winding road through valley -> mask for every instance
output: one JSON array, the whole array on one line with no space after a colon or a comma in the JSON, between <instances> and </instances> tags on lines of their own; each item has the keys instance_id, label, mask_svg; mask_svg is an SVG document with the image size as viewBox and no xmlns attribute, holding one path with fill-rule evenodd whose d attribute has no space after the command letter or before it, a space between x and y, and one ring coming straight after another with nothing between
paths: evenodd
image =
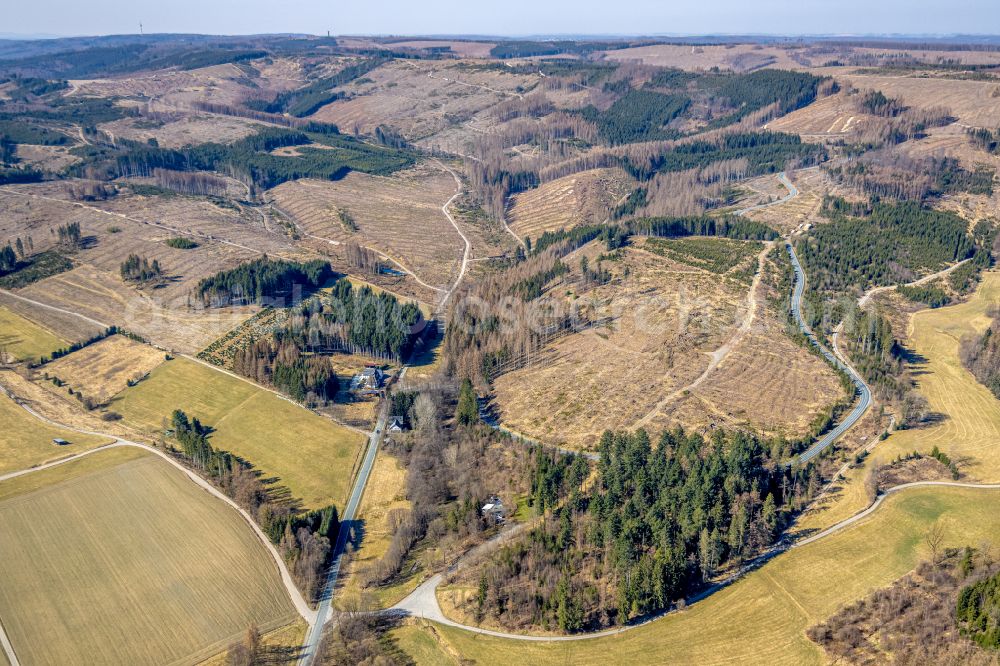
<instances>
[{"instance_id":1,"label":"winding road through valley","mask_svg":"<svg viewBox=\"0 0 1000 666\"><path fill-rule=\"evenodd\" d=\"M830 363L847 374L854 385L859 398L852 411L833 428L824 435L799 456L799 461L804 464L808 462L827 448L860 419L870 407L872 401L870 388L856 371L819 341L802 316L802 300L805 284L805 275L792 244L789 240L786 245L795 273L795 284L793 290L791 304L792 313L798 327L808 339Z\"/></svg>"},{"instance_id":2,"label":"winding road through valley","mask_svg":"<svg viewBox=\"0 0 1000 666\"><path fill-rule=\"evenodd\" d=\"M794 269L795 279L791 301L791 308L794 319L800 330L828 361L850 377L859 398L852 411L835 426L799 456L798 461L804 465L817 456L862 418L871 405L871 390L860 375L846 362L820 342L802 316L802 303L806 277L789 238L784 241ZM537 636L499 632L462 624L445 616L437 599L437 589L443 580L443 574L438 573L429 578L399 603L384 612L389 615L416 616L450 626L485 635L522 641L553 642L584 640L618 634L659 619L675 611L666 611L630 625L592 633L563 636ZM817 541L856 523L876 510L888 494L908 488L929 485L996 489L1000 484L984 485L937 482L916 482L894 488L882 495L867 509L809 538L793 544L780 543L774 548L726 579L706 588L687 600L688 604L696 602L738 579L756 564L789 549ZM767 207L783 204L797 197L799 192L783 172L777 175L790 194L773 202L742 209L735 214L741 215ZM756 278L751 291L751 307L746 320L751 321L756 304L752 298L758 282ZM719 357L699 379L703 379L722 361ZM475 554L470 552L451 569L457 568ZM741 336L739 332L727 344L730 348ZM757 277L762 273L759 265Z\"/></svg>"}]
</instances>

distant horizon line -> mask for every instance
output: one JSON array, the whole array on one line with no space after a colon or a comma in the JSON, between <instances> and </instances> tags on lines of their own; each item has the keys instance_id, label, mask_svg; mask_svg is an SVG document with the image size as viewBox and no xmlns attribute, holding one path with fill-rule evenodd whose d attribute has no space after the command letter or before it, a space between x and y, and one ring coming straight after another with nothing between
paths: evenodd
<instances>
[{"instance_id":1,"label":"distant horizon line","mask_svg":"<svg viewBox=\"0 0 1000 666\"><path fill-rule=\"evenodd\" d=\"M181 36L216 37L248 37L359 38L383 39L392 38L405 38L417 40L442 40L447 39L469 41L502 40L534 40L543 41L578 40L693 39L725 38L730 39L846 39L890 39L894 40L921 39L935 40L1000 38L1000 32L959 32L937 33L881 32L833 32L827 33L805 32L681 32L635 33L570 33L502 34L472 33L363 33L321 34L296 32L224 33L188 32L152 32L84 34L67 34L12 32L2 32L0 40L19 41L31 41L123 37L158 37Z\"/></svg>"}]
</instances>

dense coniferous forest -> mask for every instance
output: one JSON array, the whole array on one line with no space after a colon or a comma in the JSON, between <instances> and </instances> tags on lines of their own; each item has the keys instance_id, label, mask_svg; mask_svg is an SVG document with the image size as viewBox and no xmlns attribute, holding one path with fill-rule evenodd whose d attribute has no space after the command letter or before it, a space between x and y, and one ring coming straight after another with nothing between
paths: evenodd
<instances>
[{"instance_id":1,"label":"dense coniferous forest","mask_svg":"<svg viewBox=\"0 0 1000 666\"><path fill-rule=\"evenodd\" d=\"M46 104L18 105L14 111L0 104L0 121L9 121L21 126L29 122L67 123L76 124L86 128L92 128L99 124L127 117L135 117L139 113L133 108L116 104L116 100L107 98L57 96L46 99ZM87 148L83 146L73 150Z\"/></svg>"},{"instance_id":2,"label":"dense coniferous forest","mask_svg":"<svg viewBox=\"0 0 1000 666\"><path fill-rule=\"evenodd\" d=\"M622 165L629 174L641 181L649 180L655 173L680 171L704 167L716 162L738 159L747 159L749 176L782 171L792 159L801 166L807 166L817 162L825 155L822 146L802 142L798 135L763 131L731 134L712 140L698 140L676 146L668 151L654 154L645 159L625 158Z\"/></svg>"},{"instance_id":3,"label":"dense coniferous forest","mask_svg":"<svg viewBox=\"0 0 1000 666\"><path fill-rule=\"evenodd\" d=\"M341 279L334 286L329 296L316 296L294 307L284 325L236 352L233 361L233 370L262 383L272 385L297 400L312 405L323 405L333 400L340 385L325 354L340 352L359 353L400 361L406 358L423 329L421 312L414 302L403 303L389 293L375 293L369 286L356 289L347 279Z\"/></svg>"},{"instance_id":4,"label":"dense coniferous forest","mask_svg":"<svg viewBox=\"0 0 1000 666\"><path fill-rule=\"evenodd\" d=\"M610 144L615 145L636 142L677 138L680 133L664 128L668 123L683 113L690 104L690 99L680 95L667 95L646 90L629 90L602 113L591 107L582 114L586 119L596 123L601 137Z\"/></svg>"},{"instance_id":5,"label":"dense coniferous forest","mask_svg":"<svg viewBox=\"0 0 1000 666\"><path fill-rule=\"evenodd\" d=\"M822 79L809 74L770 69L743 74L717 72L701 75L665 69L653 75L644 89L633 90L626 79L605 83L603 91L622 95L602 112L591 105L579 111L584 118L596 124L601 138L611 145L680 138L684 133L664 127L671 121L687 113L692 105L692 96L704 97L713 106L725 109L707 124L708 129L724 127L736 122L752 113L774 105L775 114L784 114L804 106L815 100L819 83ZM677 91L670 94L655 92L656 88Z\"/></svg>"},{"instance_id":6,"label":"dense coniferous forest","mask_svg":"<svg viewBox=\"0 0 1000 666\"><path fill-rule=\"evenodd\" d=\"M969 128L967 132L974 146L993 154L1000 153L1000 129L992 130L985 128Z\"/></svg>"},{"instance_id":7,"label":"dense coniferous forest","mask_svg":"<svg viewBox=\"0 0 1000 666\"><path fill-rule=\"evenodd\" d=\"M769 548L797 509L819 488L819 480L811 469L793 469L779 463L788 454L787 443L762 441L746 433L716 431L710 439L678 429L664 433L654 444L643 430L635 433L607 433L601 438L596 482L586 491L580 486L588 471L579 458L537 465L531 501L546 514L543 523L518 542L501 548L480 571L479 593L471 609L482 617L490 616L511 627L539 626L571 632L624 623L636 617L668 608L710 580L730 561L744 562Z\"/></svg>"},{"instance_id":8,"label":"dense coniferous forest","mask_svg":"<svg viewBox=\"0 0 1000 666\"><path fill-rule=\"evenodd\" d=\"M22 261L18 261L14 264L8 263L9 259L5 248L2 252L4 257L0 259L0 288L21 288L43 279L73 269L73 262L68 258L55 249L33 254ZM4 266L14 266L6 270Z\"/></svg>"},{"instance_id":9,"label":"dense coniferous forest","mask_svg":"<svg viewBox=\"0 0 1000 666\"><path fill-rule=\"evenodd\" d=\"M261 188L271 188L285 181L308 177L331 180L342 178L351 170L384 175L413 164L414 158L410 153L389 147L371 145L337 134L269 127L260 130L254 135L229 144L208 143L188 148L170 150L133 142L120 141L118 149L102 148L89 155L85 161L71 169L71 173L82 173L88 167L103 166L117 176L152 176L156 169L214 171L225 173ZM298 146L298 156L273 155L270 151L289 146ZM319 148L307 145L314 142L327 147Z\"/></svg>"},{"instance_id":10,"label":"dense coniferous forest","mask_svg":"<svg viewBox=\"0 0 1000 666\"><path fill-rule=\"evenodd\" d=\"M721 237L737 240L775 240L778 236L778 232L763 223L736 216L715 217L705 216L696 217L660 218L642 218L631 222L627 225L632 233L660 237L708 236Z\"/></svg>"},{"instance_id":11,"label":"dense coniferous forest","mask_svg":"<svg viewBox=\"0 0 1000 666\"><path fill-rule=\"evenodd\" d=\"M706 77L703 86L717 96L725 98L735 111L713 121L710 126L720 127L733 123L753 112L775 104L780 115L806 106L816 99L818 86L823 79L806 73L772 69L763 69L745 74L711 75Z\"/></svg>"},{"instance_id":12,"label":"dense coniferous forest","mask_svg":"<svg viewBox=\"0 0 1000 666\"><path fill-rule=\"evenodd\" d=\"M233 359L233 370L260 383L273 386L298 401L313 406L325 405L335 397L339 386L339 379L333 371L327 358L322 356L303 356L295 341L278 335L259 339L236 352Z\"/></svg>"},{"instance_id":13,"label":"dense coniferous forest","mask_svg":"<svg viewBox=\"0 0 1000 666\"><path fill-rule=\"evenodd\" d=\"M34 122L28 121L2 120L0 124L0 144L8 143L11 145L22 144L55 146L66 145L72 142L67 135ZM6 162L10 160L0 158L0 161Z\"/></svg>"},{"instance_id":14,"label":"dense coniferous forest","mask_svg":"<svg viewBox=\"0 0 1000 666\"><path fill-rule=\"evenodd\" d=\"M153 45L146 43L103 45L57 53L0 62L5 70L17 72L43 72L48 76L58 75L66 79L78 79L129 73L145 69L151 70L174 67L186 70L212 66L229 62L242 62L268 56L267 52L259 49L229 48L209 46L193 49L190 44L162 45Z\"/></svg>"},{"instance_id":15,"label":"dense coniferous forest","mask_svg":"<svg viewBox=\"0 0 1000 666\"><path fill-rule=\"evenodd\" d=\"M0 167L0 185L39 182L43 180L44 175L41 171L31 168L4 168Z\"/></svg>"},{"instance_id":16,"label":"dense coniferous forest","mask_svg":"<svg viewBox=\"0 0 1000 666\"><path fill-rule=\"evenodd\" d=\"M938 308L947 305L951 302L951 298L945 290L940 286L935 284L911 286L902 285L897 288L897 292L909 300L925 304L932 308Z\"/></svg>"},{"instance_id":17,"label":"dense coniferous forest","mask_svg":"<svg viewBox=\"0 0 1000 666\"><path fill-rule=\"evenodd\" d=\"M278 299L289 304L320 287L335 275L328 261L314 260L302 263L270 259L264 256L238 267L201 280L195 288L195 295L207 304L220 305L236 303L245 304L251 303L260 304Z\"/></svg>"},{"instance_id":18,"label":"dense coniferous forest","mask_svg":"<svg viewBox=\"0 0 1000 666\"><path fill-rule=\"evenodd\" d=\"M905 390L900 380L902 350L897 341L888 319L880 313L861 309L854 305L845 313L844 320L845 324L843 337L857 368L879 397L889 399L901 397Z\"/></svg>"},{"instance_id":19,"label":"dense coniferous forest","mask_svg":"<svg viewBox=\"0 0 1000 666\"><path fill-rule=\"evenodd\" d=\"M567 243L567 248L571 251L595 239L605 242L610 251L626 244L630 235L676 238L690 236L722 237L737 240L774 240L779 234L765 224L737 216L712 217L708 216L690 216L685 217L659 217L641 218L617 224L593 225L580 225L567 230L546 231L533 242L529 241L529 251L536 256L558 243Z\"/></svg>"},{"instance_id":20,"label":"dense coniferous forest","mask_svg":"<svg viewBox=\"0 0 1000 666\"><path fill-rule=\"evenodd\" d=\"M961 589L956 605L956 616L963 633L984 648L1000 650L1000 574L996 574Z\"/></svg>"},{"instance_id":21,"label":"dense coniferous forest","mask_svg":"<svg viewBox=\"0 0 1000 666\"><path fill-rule=\"evenodd\" d=\"M0 276L13 271L17 268L18 262L18 258L14 250L9 241L0 252Z\"/></svg>"},{"instance_id":22,"label":"dense coniferous forest","mask_svg":"<svg viewBox=\"0 0 1000 666\"><path fill-rule=\"evenodd\" d=\"M420 332L422 320L420 309L415 302L402 302L394 296L386 292L377 293L367 286L357 289L347 280L339 280L331 291L329 298L329 316L334 323L346 328L345 342L367 353L379 356L390 356L402 361L408 354L415 337Z\"/></svg>"},{"instance_id":23,"label":"dense coniferous forest","mask_svg":"<svg viewBox=\"0 0 1000 666\"><path fill-rule=\"evenodd\" d=\"M842 292L854 288L862 291L872 286L910 282L924 272L938 270L947 263L961 260L970 256L974 249L973 239L966 233L966 221L952 213L932 210L914 202L876 203L867 217L853 217L839 213L827 206L826 213L834 221L814 228L807 238L798 242L795 248L809 276L811 290Z\"/></svg>"},{"instance_id":24,"label":"dense coniferous forest","mask_svg":"<svg viewBox=\"0 0 1000 666\"><path fill-rule=\"evenodd\" d=\"M870 114L882 117L896 117L906 109L900 100L888 97L880 91L874 90L869 90L864 93L859 100L858 105L861 110Z\"/></svg>"},{"instance_id":25,"label":"dense coniferous forest","mask_svg":"<svg viewBox=\"0 0 1000 666\"><path fill-rule=\"evenodd\" d=\"M519 40L504 40L492 47L489 54L493 57L500 59L519 58L563 54L585 55L594 51L609 48L613 48L620 45L615 43L589 42L581 42L565 40L545 41Z\"/></svg>"}]
</instances>

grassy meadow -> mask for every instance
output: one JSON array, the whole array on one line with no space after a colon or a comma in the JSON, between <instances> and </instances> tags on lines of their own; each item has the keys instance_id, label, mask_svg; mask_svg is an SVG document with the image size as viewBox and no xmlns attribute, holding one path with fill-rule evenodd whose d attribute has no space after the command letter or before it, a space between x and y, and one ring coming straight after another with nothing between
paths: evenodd
<instances>
[{"instance_id":1,"label":"grassy meadow","mask_svg":"<svg viewBox=\"0 0 1000 666\"><path fill-rule=\"evenodd\" d=\"M4 424L0 431L0 474L17 471L48 462L111 442L113 438L85 435L49 425L29 414L12 400L4 395L0 394L0 423ZM65 439L71 443L62 447L53 443L55 438Z\"/></svg>"},{"instance_id":2,"label":"grassy meadow","mask_svg":"<svg viewBox=\"0 0 1000 666\"><path fill-rule=\"evenodd\" d=\"M36 360L40 357L49 355L55 350L68 346L68 343L47 330L5 308L0 307L0 350L12 355L16 360Z\"/></svg>"},{"instance_id":3,"label":"grassy meadow","mask_svg":"<svg viewBox=\"0 0 1000 666\"><path fill-rule=\"evenodd\" d=\"M906 346L920 358L914 366L918 390L927 399L930 412L937 417L937 422L927 426L897 432L875 448L873 459L888 459L913 450L928 453L936 445L951 457L957 459L963 472L981 481L1000 481L1000 401L963 366L959 357L960 340L967 335L980 335L989 325L988 310L1000 304L1000 272L985 273L982 282L974 296L964 303L953 306L921 311L913 315Z\"/></svg>"},{"instance_id":4,"label":"grassy meadow","mask_svg":"<svg viewBox=\"0 0 1000 666\"><path fill-rule=\"evenodd\" d=\"M137 449L117 448L92 454L82 459L0 483L0 534L18 536L0 540L0 619L22 664L88 664L195 663L223 649L255 623L267 632L293 622L297 616L270 555L239 514L205 492L165 460Z\"/></svg>"},{"instance_id":5,"label":"grassy meadow","mask_svg":"<svg viewBox=\"0 0 1000 666\"><path fill-rule=\"evenodd\" d=\"M1000 302L1000 273L985 273L980 287L968 301L952 306L918 311L912 317L905 344L917 357L914 368L918 391L927 399L929 411L936 416L936 422L914 429L897 431L876 446L866 465L850 470L840 489L821 509L805 514L797 523L801 529L823 529L867 507L868 499L863 487L868 468L873 462L888 462L900 455L916 451L927 454L936 446L958 462L961 470L973 480L988 482L1000 481L1000 402L963 366L959 357L960 340L967 335L978 335L990 325L986 312Z\"/></svg>"},{"instance_id":6,"label":"grassy meadow","mask_svg":"<svg viewBox=\"0 0 1000 666\"><path fill-rule=\"evenodd\" d=\"M213 447L230 451L252 463L267 478L275 478L308 508L316 508L334 503L342 507L349 492L353 466L365 442L363 435L340 426L268 391L222 372L183 358L178 358L160 365L143 381L119 394L112 402L111 409L121 413L127 422L152 434L162 433L174 409L180 409L215 429L209 440Z\"/></svg>"},{"instance_id":7,"label":"grassy meadow","mask_svg":"<svg viewBox=\"0 0 1000 666\"><path fill-rule=\"evenodd\" d=\"M377 456L359 508L359 515L363 523L364 537L356 551L352 552L348 561L341 571L341 587L335 597L335 606L343 611L366 607L361 605L362 585L362 572L382 558L389 548L392 535L389 515L394 509L408 510L412 504L405 498L406 488L406 470L395 457L380 450ZM397 602L417 585L415 576L409 586L391 586L375 589L370 599L381 608L388 607Z\"/></svg>"}]
</instances>

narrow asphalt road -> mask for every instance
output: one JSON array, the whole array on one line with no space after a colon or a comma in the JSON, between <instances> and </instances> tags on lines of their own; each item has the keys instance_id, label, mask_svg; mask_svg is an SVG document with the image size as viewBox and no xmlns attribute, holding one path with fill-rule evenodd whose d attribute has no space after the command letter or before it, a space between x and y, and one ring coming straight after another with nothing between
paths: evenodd
<instances>
[{"instance_id":1,"label":"narrow asphalt road","mask_svg":"<svg viewBox=\"0 0 1000 666\"><path fill-rule=\"evenodd\" d=\"M785 186L788 191L787 195L775 201L754 205L735 211L735 215L743 216L751 212L786 203L791 200L797 197L800 193L796 186L788 179L786 172L783 171L778 174L779 181Z\"/></svg>"},{"instance_id":2,"label":"narrow asphalt road","mask_svg":"<svg viewBox=\"0 0 1000 666\"><path fill-rule=\"evenodd\" d=\"M665 611L631 625L593 633L565 636L536 636L499 632L461 624L444 616L435 592L443 580L442 574L436 574L423 583L399 603L386 611L388 615L416 616L450 626L485 635L516 640L543 642L558 642L590 639L618 634L661 618L674 611ZM792 310L796 323L813 345L817 347L824 357L851 377L860 399L850 414L800 456L799 460L804 463L816 456L859 420L871 404L871 393L864 381L852 367L820 343L802 317L801 305L805 284L805 274L790 242L785 242L796 274L792 297ZM790 546L780 544L724 581L711 585L687 600L689 604L702 599L734 581L755 565L791 547L796 547L819 540L855 523L874 512L885 498L884 494L868 509L816 535ZM736 211L738 215L786 202L798 196L799 192L782 171L778 177L790 192L787 196L777 201ZM1000 488L1000 484L983 486L942 482L917 482L892 489L888 492L924 485L949 485L982 488ZM499 424L491 424L495 428L500 429Z\"/></svg>"},{"instance_id":3,"label":"narrow asphalt road","mask_svg":"<svg viewBox=\"0 0 1000 666\"><path fill-rule=\"evenodd\" d=\"M855 387L859 400L849 414L799 456L799 461L804 464L808 462L828 447L861 418L871 405L871 391L859 374L847 363L843 361L818 340L802 316L801 307L805 284L805 275L791 242L789 240L786 244L795 274L795 283L792 295L791 306L794 319L801 331L829 362L845 372L850 378Z\"/></svg>"},{"instance_id":4,"label":"narrow asphalt road","mask_svg":"<svg viewBox=\"0 0 1000 666\"><path fill-rule=\"evenodd\" d=\"M349 530L344 528L344 524L353 522L357 517L360 503L377 455L378 447L385 429L389 414L388 403L385 403L380 411L374 430L370 433L368 446L360 469L347 504L340 518L341 524L334 552L334 558L327 575L327 579L316 612L316 620L310 628L299 661L300 666L308 666L315 655L322 638L324 626L331 616L330 612L332 599L335 590L344 553L346 547ZM403 378L407 369L404 365L399 377Z\"/></svg>"},{"instance_id":5,"label":"narrow asphalt road","mask_svg":"<svg viewBox=\"0 0 1000 666\"><path fill-rule=\"evenodd\" d=\"M298 661L299 666L308 666L312 661L318 649L326 623L332 618L331 609L332 598L335 591L349 530L340 529L334 551L334 558L327 577L317 610L315 623L310 627ZM389 415L389 404L385 401L378 416L374 430L370 433L368 446L349 499L343 513L340 517L341 523L351 522L355 520L358 513L360 503L375 461L379 444L383 436ZM456 183L456 192L440 209L454 227L464 241L465 246L459 275L447 291L437 288L445 293L436 311L442 310L465 276L471 251L471 244L447 208L462 194L462 182L457 174L441 162L440 166L451 174ZM399 374L399 380L403 380L408 367L404 365Z\"/></svg>"}]
</instances>

